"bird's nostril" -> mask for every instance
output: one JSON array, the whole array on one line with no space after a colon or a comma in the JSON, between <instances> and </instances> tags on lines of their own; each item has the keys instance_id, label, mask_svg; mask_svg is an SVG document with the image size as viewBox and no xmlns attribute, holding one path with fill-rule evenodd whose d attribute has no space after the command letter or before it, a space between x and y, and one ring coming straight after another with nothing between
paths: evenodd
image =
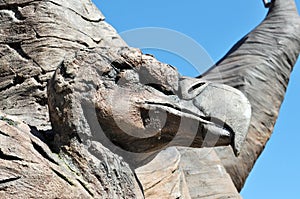
<instances>
[{"instance_id":1,"label":"bird's nostril","mask_svg":"<svg viewBox=\"0 0 300 199\"><path fill-rule=\"evenodd\" d=\"M266 8L270 7L272 0L263 0L264 5Z\"/></svg>"},{"instance_id":2,"label":"bird's nostril","mask_svg":"<svg viewBox=\"0 0 300 199\"><path fill-rule=\"evenodd\" d=\"M205 85L207 83L205 82L200 82L194 85L188 89L188 93L190 93L197 89L198 88L199 88Z\"/></svg>"}]
</instances>

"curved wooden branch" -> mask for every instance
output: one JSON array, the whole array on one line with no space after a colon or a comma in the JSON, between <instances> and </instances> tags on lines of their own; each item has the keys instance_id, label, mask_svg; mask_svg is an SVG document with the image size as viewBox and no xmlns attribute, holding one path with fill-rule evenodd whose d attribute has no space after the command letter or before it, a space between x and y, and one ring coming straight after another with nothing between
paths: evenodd
<instances>
[{"instance_id":1,"label":"curved wooden branch","mask_svg":"<svg viewBox=\"0 0 300 199\"><path fill-rule=\"evenodd\" d=\"M248 174L271 135L278 115L279 109L284 97L289 78L300 51L300 20L294 0L273 0L269 12L264 21L257 27L238 42L216 65L201 76L202 79L223 83L237 88L245 94L251 103L253 112L251 126L249 130L246 144L239 158L232 157L228 160L228 154L219 150L220 157L224 157L227 154L224 162L228 171L231 175L238 189L242 187Z\"/></svg>"}]
</instances>

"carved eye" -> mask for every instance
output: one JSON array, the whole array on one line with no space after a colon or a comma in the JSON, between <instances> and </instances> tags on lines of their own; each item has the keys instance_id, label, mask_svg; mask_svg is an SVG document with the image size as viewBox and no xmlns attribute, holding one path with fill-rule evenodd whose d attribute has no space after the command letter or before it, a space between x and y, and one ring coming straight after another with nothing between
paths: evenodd
<instances>
[{"instance_id":1,"label":"carved eye","mask_svg":"<svg viewBox=\"0 0 300 199\"><path fill-rule=\"evenodd\" d=\"M207 84L207 82L201 82L197 83L188 89L188 93L190 93L197 89L198 88L199 88Z\"/></svg>"}]
</instances>

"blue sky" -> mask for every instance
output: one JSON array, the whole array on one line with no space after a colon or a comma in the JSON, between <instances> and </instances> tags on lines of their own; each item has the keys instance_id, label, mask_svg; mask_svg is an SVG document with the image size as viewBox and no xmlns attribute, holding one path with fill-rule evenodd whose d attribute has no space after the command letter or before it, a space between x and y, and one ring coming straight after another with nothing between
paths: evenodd
<instances>
[{"instance_id":1,"label":"blue sky","mask_svg":"<svg viewBox=\"0 0 300 199\"><path fill-rule=\"evenodd\" d=\"M106 17L107 22L108 22L121 33L128 30L146 27L160 27L174 30L184 34L191 38L201 45L215 62L219 59L229 50L232 45L253 28L263 19L267 11L264 7L261 0L243 1L226 1L222 0L214 1L201 1L197 0L181 1L160 0L144 1L133 0L129 1L111 0L94 0L94 2L100 9ZM251 199L270 198L274 199L291 198L300 198L300 151L299 147L300 135L300 61L298 61L291 76L290 82L285 99L280 112L274 132L263 153L258 160L247 181L244 188L241 193L245 199ZM177 67L182 74L192 76L198 75L198 72L185 60L173 54L159 50L148 50L147 52L154 54L160 60ZM300 11L300 0L296 0L299 9Z\"/></svg>"}]
</instances>

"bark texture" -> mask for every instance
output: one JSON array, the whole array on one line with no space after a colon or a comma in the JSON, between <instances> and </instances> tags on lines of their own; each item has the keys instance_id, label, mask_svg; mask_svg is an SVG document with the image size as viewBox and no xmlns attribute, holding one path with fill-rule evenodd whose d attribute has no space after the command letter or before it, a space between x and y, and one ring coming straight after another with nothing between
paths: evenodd
<instances>
[{"instance_id":1,"label":"bark texture","mask_svg":"<svg viewBox=\"0 0 300 199\"><path fill-rule=\"evenodd\" d=\"M12 0L8 1L0 1L0 47L1 51L0 62L1 67L0 82L0 106L3 112L2 117L6 114L17 116L20 123L24 122L31 126L31 131L28 126L23 125L19 130L12 127L4 127L1 143L1 190L2 198L26 198L30 197L37 198L141 198L142 193L133 173L127 164L118 156L103 147L94 145L102 155L92 154L84 146L77 142L72 142L72 145L65 145L58 149L51 144L53 150L57 149L54 154L43 142L50 144L52 137L52 129L49 119L47 100L47 83L64 58L73 54L80 49L89 47L116 46L126 45L113 28L104 21L104 17L96 7L89 0L75 1L41 1ZM34 129L42 130L39 136L43 141L39 140L32 135ZM56 160L52 160L52 156L56 156ZM43 155L37 154L37 149Z\"/></svg>"},{"instance_id":2,"label":"bark texture","mask_svg":"<svg viewBox=\"0 0 300 199\"><path fill-rule=\"evenodd\" d=\"M112 27L105 22L102 14L91 1L85 0L77 0L67 1L55 0L51 1L13 0L7 1L0 1L0 41L1 57L0 62L1 66L0 99L0 105L3 112L12 115L17 115L25 122L42 130L47 130L51 129L48 112L47 103L46 85L48 80L52 77L53 73L65 57L71 55L79 49L87 47L116 46L124 46L125 44Z\"/></svg>"},{"instance_id":3,"label":"bark texture","mask_svg":"<svg viewBox=\"0 0 300 199\"><path fill-rule=\"evenodd\" d=\"M0 124L0 141L1 145L0 152L0 197L3 198L91 198L143 198L142 193L137 183L133 174L127 164L118 156L100 146L95 144L94 148L97 149L97 153L92 153L79 143L73 141L71 145L62 147L60 153L53 153L49 147L45 143L44 136L34 128L31 128L14 117L8 116L1 113ZM99 158L100 152L102 156Z\"/></svg>"}]
</instances>

